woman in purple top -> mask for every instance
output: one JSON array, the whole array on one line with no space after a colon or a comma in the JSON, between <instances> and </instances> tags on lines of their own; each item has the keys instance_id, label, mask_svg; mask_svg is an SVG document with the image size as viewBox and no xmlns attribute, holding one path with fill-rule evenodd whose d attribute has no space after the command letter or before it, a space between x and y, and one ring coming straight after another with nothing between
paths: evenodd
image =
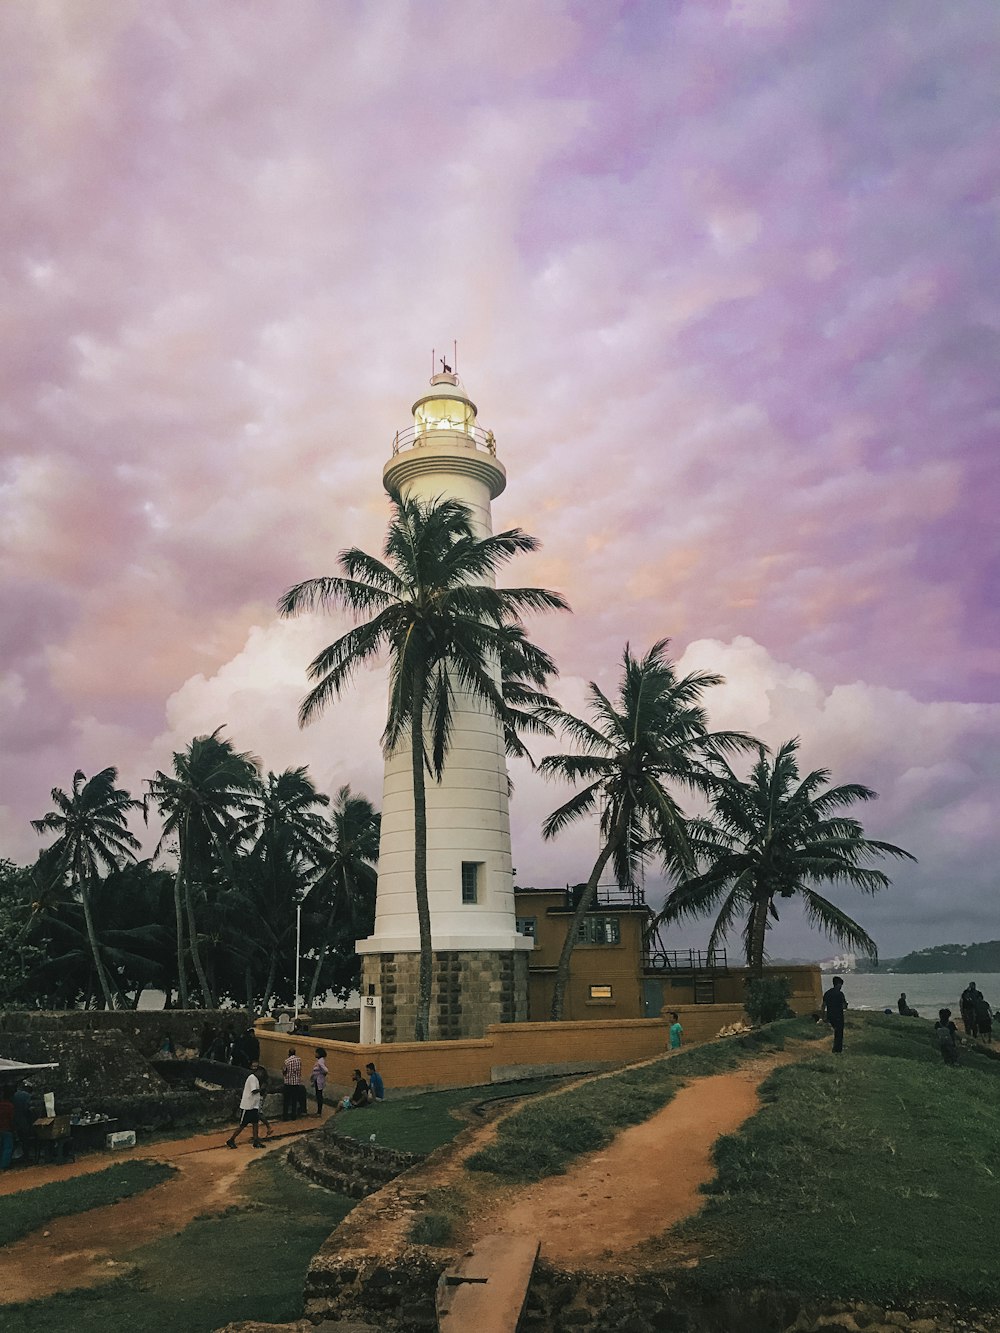
<instances>
[{"instance_id":1,"label":"woman in purple top","mask_svg":"<svg viewBox=\"0 0 1000 1333\"><path fill-rule=\"evenodd\" d=\"M316 1112L317 1116L321 1116L323 1110L324 1090L328 1075L328 1071L325 1059L326 1052L324 1048L316 1048L316 1060L311 1073L311 1081L315 1094L317 1108Z\"/></svg>"}]
</instances>

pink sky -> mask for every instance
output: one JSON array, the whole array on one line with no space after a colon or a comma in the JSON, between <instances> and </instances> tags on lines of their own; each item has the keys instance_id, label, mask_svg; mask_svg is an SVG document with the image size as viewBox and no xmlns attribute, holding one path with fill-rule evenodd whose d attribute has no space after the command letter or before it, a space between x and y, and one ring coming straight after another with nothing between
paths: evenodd
<instances>
[{"instance_id":1,"label":"pink sky","mask_svg":"<svg viewBox=\"0 0 1000 1333\"><path fill-rule=\"evenodd\" d=\"M683 664L721 669L729 682L709 699L714 719L777 742L801 733L805 760L880 790L867 827L920 856L882 899L854 904L886 954L936 941L996 938L1000 741L996 442L1000 337L1000 9L990 0L636 2L270 3L16 0L0 9L3 314L0 492L3 631L0 665L0 852L23 862L37 851L28 820L49 808L49 788L113 763L134 790L193 736L221 724L272 768L307 762L326 791L348 781L379 799L383 678L376 673L307 733L294 724L308 658L337 631L331 622L277 623L272 607L291 581L332 570L343 545L379 546L386 515L380 468L428 376L431 348L459 340L459 368L510 473L494 521L528 528L545 544L517 575L564 591L576 613L532 626L563 668L559 695L574 708L589 677L611 686L622 647L669 635ZM520 882L583 879L597 840L588 829L543 846L537 817L562 795L518 771L513 816ZM825 952L793 915L771 941L774 953Z\"/></svg>"}]
</instances>

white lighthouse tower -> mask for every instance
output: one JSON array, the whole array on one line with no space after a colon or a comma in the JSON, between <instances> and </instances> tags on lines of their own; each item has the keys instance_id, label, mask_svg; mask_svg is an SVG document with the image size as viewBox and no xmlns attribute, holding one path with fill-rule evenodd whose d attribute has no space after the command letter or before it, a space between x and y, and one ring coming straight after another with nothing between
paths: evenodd
<instances>
[{"instance_id":1,"label":"white lighthouse tower","mask_svg":"<svg viewBox=\"0 0 1000 1333\"><path fill-rule=\"evenodd\" d=\"M488 1024L527 1019L527 955L533 941L517 933L513 890L505 745L501 725L476 699L457 693L453 729L441 782L428 779L426 788L428 889L434 963L430 1039L482 1036ZM414 871L414 809L409 742L404 742L385 762L376 916L373 935L356 943L362 958L362 1041L407 1041L413 1038L418 992L419 940ZM456 498L469 508L476 537L492 535L491 501L506 488L506 471L497 457L494 436L476 423L477 410L455 374L448 368L432 377L429 390L412 405L413 424L397 434L382 476L387 491L409 499Z\"/></svg>"}]
</instances>

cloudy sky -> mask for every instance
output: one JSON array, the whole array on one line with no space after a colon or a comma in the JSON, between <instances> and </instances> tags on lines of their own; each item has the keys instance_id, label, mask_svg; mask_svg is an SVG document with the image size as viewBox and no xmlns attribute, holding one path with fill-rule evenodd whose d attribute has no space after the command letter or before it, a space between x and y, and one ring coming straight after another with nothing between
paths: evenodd
<instances>
[{"instance_id":1,"label":"cloudy sky","mask_svg":"<svg viewBox=\"0 0 1000 1333\"><path fill-rule=\"evenodd\" d=\"M564 591L575 611L532 627L562 666L561 698L576 708L588 678L613 686L620 649L668 635L682 667L712 666L728 678L709 698L713 719L777 742L801 734L805 761L880 790L866 826L919 856L882 898L854 904L886 955L938 941L997 938L1000 741L996 437L1000 410L1000 7L992 0L647 0L378 0L212 0L11 0L0 9L2 305L0 512L0 852L23 861L37 850L27 821L49 809L49 788L114 763L133 790L194 736L220 725L274 769L306 762L326 791L348 782L379 799L384 676L367 674L351 698L303 733L294 721L307 661L340 627L329 621L276 621L274 600L294 580L332 571L342 546L379 547L387 511L380 469L430 372L431 350L459 342L459 368L509 471L494 521L538 534L544 547L517 575ZM584 878L597 843L590 829L542 845L537 817L562 795L519 771L513 811L517 879L540 885ZM775 954L829 952L792 913L771 939Z\"/></svg>"}]
</instances>

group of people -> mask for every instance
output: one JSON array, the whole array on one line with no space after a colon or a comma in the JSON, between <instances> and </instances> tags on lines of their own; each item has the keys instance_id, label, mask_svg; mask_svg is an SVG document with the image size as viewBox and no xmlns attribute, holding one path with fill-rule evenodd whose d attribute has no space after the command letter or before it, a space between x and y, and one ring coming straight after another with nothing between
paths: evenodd
<instances>
[{"instance_id":1,"label":"group of people","mask_svg":"<svg viewBox=\"0 0 1000 1333\"><path fill-rule=\"evenodd\" d=\"M1000 1009L995 1016L992 1008L974 982L970 982L960 996L960 1017L966 1036L991 1044L994 1017L1000 1021ZM823 996L822 1015L833 1029L833 1052L838 1053L843 1051L843 1037L847 1000L843 992L843 978L833 977L831 987ZM952 1020L952 1009L942 1008L934 1025L934 1038L946 1064L958 1064L959 1039L957 1026ZM918 1011L910 1006L905 992L901 992L897 1004L897 1012L903 1017L919 1017Z\"/></svg>"},{"instance_id":2,"label":"group of people","mask_svg":"<svg viewBox=\"0 0 1000 1333\"><path fill-rule=\"evenodd\" d=\"M250 1069L260 1058L260 1044L252 1027L248 1027L241 1032L235 1033L231 1024L226 1024L220 1031L210 1022L206 1022L203 1027L200 1039L198 1053L200 1058L233 1065Z\"/></svg>"},{"instance_id":3,"label":"group of people","mask_svg":"<svg viewBox=\"0 0 1000 1333\"><path fill-rule=\"evenodd\" d=\"M263 1099L267 1089L268 1074L255 1060L250 1066L241 1097L239 1126L226 1141L226 1146L234 1150L243 1131L250 1128L253 1148L264 1147L259 1131L262 1125L267 1137L271 1137L272 1129L263 1109ZM303 1076L303 1062L294 1047L290 1047L282 1068L282 1120L291 1120L307 1113L307 1091ZM343 1111L381 1103L385 1096L384 1082L372 1061L367 1066L367 1077L358 1069L353 1070L354 1090L337 1102L333 1111L334 1116ZM314 1093L317 1117L323 1116L325 1091L329 1076L325 1048L317 1047L309 1081Z\"/></svg>"}]
</instances>

